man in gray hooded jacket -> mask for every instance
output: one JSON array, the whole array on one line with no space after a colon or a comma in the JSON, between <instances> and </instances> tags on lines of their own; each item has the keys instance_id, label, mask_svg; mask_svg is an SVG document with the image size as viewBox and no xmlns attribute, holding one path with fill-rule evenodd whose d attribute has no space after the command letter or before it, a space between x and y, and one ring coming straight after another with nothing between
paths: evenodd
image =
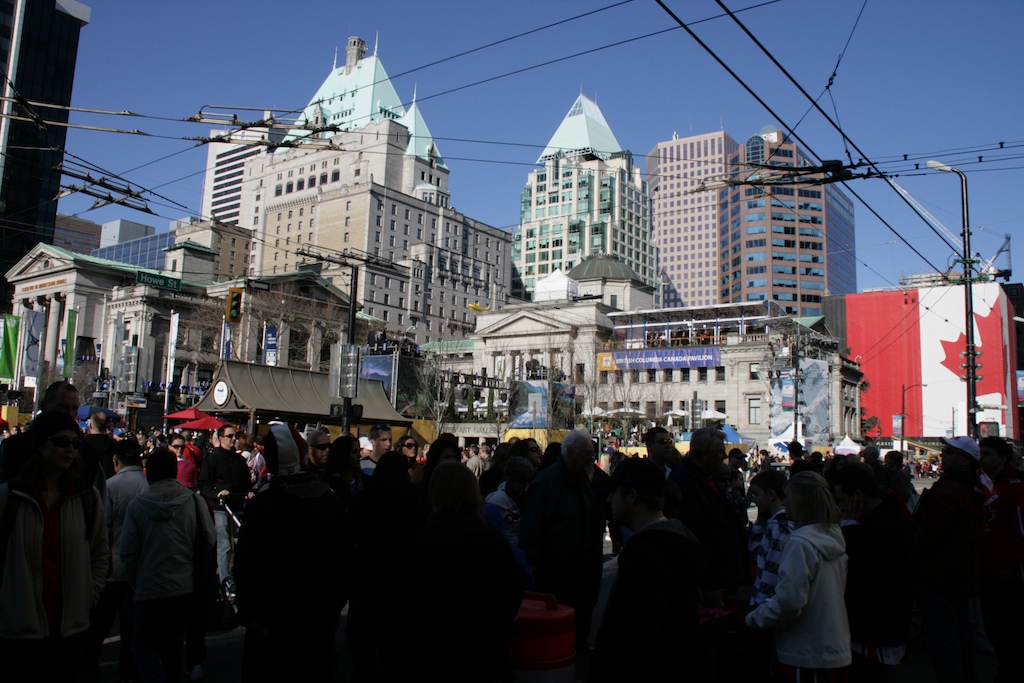
<instances>
[{"instance_id":1,"label":"man in gray hooded jacket","mask_svg":"<svg viewBox=\"0 0 1024 683\"><path fill-rule=\"evenodd\" d=\"M215 543L215 531L205 503L176 479L177 458L166 448L158 448L147 459L147 476L151 487L130 502L121 534L121 558L127 579L134 589L136 620L134 651L143 680L178 681L181 677L184 665L184 637L187 612L194 589L194 554L198 533L201 547L211 549Z\"/></svg>"}]
</instances>

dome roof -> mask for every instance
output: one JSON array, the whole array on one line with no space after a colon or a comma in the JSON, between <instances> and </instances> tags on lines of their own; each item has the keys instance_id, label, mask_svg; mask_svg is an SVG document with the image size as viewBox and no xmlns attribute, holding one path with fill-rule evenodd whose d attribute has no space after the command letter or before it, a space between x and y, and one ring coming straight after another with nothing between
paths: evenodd
<instances>
[{"instance_id":1,"label":"dome roof","mask_svg":"<svg viewBox=\"0 0 1024 683\"><path fill-rule=\"evenodd\" d=\"M638 274L627 265L615 254L597 254L589 256L582 262L576 266L568 273L568 277L578 282L597 279L614 280L633 280L643 284Z\"/></svg>"}]
</instances>

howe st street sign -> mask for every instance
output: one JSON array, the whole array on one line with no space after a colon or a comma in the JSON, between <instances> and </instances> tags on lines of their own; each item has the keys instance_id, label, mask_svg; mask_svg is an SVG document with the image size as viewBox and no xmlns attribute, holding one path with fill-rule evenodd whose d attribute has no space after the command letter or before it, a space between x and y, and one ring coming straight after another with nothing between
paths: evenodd
<instances>
[{"instance_id":1,"label":"howe st street sign","mask_svg":"<svg viewBox=\"0 0 1024 683\"><path fill-rule=\"evenodd\" d=\"M136 283L143 284L163 289L174 291L180 291L181 287L181 280L157 274L140 271L137 271Z\"/></svg>"}]
</instances>

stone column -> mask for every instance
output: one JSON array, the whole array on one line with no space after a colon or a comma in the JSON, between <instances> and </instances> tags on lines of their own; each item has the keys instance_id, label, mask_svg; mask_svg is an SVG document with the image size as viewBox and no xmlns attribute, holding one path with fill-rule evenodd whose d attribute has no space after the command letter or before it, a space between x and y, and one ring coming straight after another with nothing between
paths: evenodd
<instances>
[{"instance_id":1,"label":"stone column","mask_svg":"<svg viewBox=\"0 0 1024 683\"><path fill-rule=\"evenodd\" d=\"M43 360L49 364L51 368L55 368L59 346L61 326L63 320L64 296L56 293L48 296L47 309L47 320L45 350Z\"/></svg>"}]
</instances>

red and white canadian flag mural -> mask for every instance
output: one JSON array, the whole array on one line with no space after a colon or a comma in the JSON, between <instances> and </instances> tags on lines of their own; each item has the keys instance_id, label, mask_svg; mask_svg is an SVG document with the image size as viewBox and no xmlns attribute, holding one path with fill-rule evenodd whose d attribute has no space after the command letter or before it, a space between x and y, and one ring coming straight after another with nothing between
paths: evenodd
<instances>
[{"instance_id":1,"label":"red and white canadian flag mural","mask_svg":"<svg viewBox=\"0 0 1024 683\"><path fill-rule=\"evenodd\" d=\"M860 397L865 415L878 417L881 435L892 436L892 416L900 414L905 388L906 410L904 433L908 436L944 436L951 428L957 435L966 433L966 385L959 377L964 374L965 325L964 286L948 286L855 294L846 297L847 342L851 357L860 363L869 387ZM981 283L973 286L975 341L982 366L978 373L982 378L977 385L977 402L982 408L977 422L998 422L1001 436L1015 438L1018 434L1015 375L1016 368L1013 307L998 283Z\"/></svg>"}]
</instances>

